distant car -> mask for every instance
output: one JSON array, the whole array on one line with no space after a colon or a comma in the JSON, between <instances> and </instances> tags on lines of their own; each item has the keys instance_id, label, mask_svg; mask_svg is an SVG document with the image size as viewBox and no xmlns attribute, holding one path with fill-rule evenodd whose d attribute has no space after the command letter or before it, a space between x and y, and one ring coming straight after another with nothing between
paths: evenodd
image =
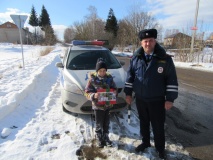
<instances>
[{"instance_id":1,"label":"distant car","mask_svg":"<svg viewBox=\"0 0 213 160\"><path fill-rule=\"evenodd\" d=\"M91 101L87 100L84 95L84 91L86 84L88 80L88 74L93 71L94 72L95 70L97 59L101 57L105 60L108 68L107 72L111 73L116 84L118 89L118 96L116 100L116 103L110 112L116 112L124 109L126 105L124 92L123 91L124 86L126 77L126 73L123 68L124 62L119 62L116 58L111 52L110 50L102 46L104 42L100 41L84 41L74 40L71 44L68 51L64 56L62 61L55 64L61 71L61 82L60 80L61 85L62 103L63 110L75 113L88 114L92 114L92 106Z\"/></svg>"}]
</instances>

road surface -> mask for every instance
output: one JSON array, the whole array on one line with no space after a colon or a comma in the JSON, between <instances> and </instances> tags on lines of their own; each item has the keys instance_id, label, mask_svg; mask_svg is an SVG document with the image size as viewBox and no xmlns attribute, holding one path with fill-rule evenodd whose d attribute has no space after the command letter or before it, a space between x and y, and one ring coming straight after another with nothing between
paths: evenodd
<instances>
[{"instance_id":1,"label":"road surface","mask_svg":"<svg viewBox=\"0 0 213 160\"><path fill-rule=\"evenodd\" d=\"M212 160L213 154L213 92L213 72L208 72L192 69L176 68L178 78L179 88L179 95L177 100L175 101L174 106L171 110L167 111L166 124L166 132L167 138L177 142L181 143L190 154L190 155L196 159L203 160ZM129 65L129 58L117 57L120 60L125 61L124 69L126 70Z\"/></svg>"}]
</instances>

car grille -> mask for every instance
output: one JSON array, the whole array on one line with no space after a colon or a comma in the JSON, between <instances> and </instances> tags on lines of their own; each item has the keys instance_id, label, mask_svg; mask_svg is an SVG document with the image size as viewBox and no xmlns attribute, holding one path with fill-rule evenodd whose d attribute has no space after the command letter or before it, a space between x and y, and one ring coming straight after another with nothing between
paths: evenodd
<instances>
[{"instance_id":1,"label":"car grille","mask_svg":"<svg viewBox=\"0 0 213 160\"><path fill-rule=\"evenodd\" d=\"M111 111L116 110L122 109L126 107L126 103L120 103L118 104L114 104L114 105L111 109ZM92 112L92 106L82 106L81 109L81 111L87 113Z\"/></svg>"}]
</instances>

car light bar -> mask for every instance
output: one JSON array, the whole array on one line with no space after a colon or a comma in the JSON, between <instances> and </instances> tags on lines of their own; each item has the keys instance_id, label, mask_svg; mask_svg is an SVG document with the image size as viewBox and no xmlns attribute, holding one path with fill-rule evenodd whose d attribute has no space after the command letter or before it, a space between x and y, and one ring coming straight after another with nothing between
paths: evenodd
<instances>
[{"instance_id":1,"label":"car light bar","mask_svg":"<svg viewBox=\"0 0 213 160\"><path fill-rule=\"evenodd\" d=\"M77 40L73 40L72 43L72 45L94 45L103 46L104 42L102 41L87 41Z\"/></svg>"}]
</instances>

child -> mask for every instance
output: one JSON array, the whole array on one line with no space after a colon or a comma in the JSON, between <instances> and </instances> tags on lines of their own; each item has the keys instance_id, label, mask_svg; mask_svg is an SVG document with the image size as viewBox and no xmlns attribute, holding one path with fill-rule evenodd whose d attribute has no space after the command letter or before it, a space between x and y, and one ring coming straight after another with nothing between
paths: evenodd
<instances>
[{"instance_id":1,"label":"child","mask_svg":"<svg viewBox=\"0 0 213 160\"><path fill-rule=\"evenodd\" d=\"M85 88L85 95L88 99L92 101L92 107L94 111L95 119L96 123L96 127L95 131L98 139L98 147L102 148L106 145L108 146L112 146L112 142L110 141L108 136L109 132L110 114L109 112L111 107L113 107L113 105L108 103L109 104L98 104L99 93L97 93L97 89L114 89L115 94L117 95L117 89L112 76L108 73L107 72L107 66L103 59L99 58L97 61L96 68L96 72L92 72L89 77L90 77Z\"/></svg>"}]
</instances>

